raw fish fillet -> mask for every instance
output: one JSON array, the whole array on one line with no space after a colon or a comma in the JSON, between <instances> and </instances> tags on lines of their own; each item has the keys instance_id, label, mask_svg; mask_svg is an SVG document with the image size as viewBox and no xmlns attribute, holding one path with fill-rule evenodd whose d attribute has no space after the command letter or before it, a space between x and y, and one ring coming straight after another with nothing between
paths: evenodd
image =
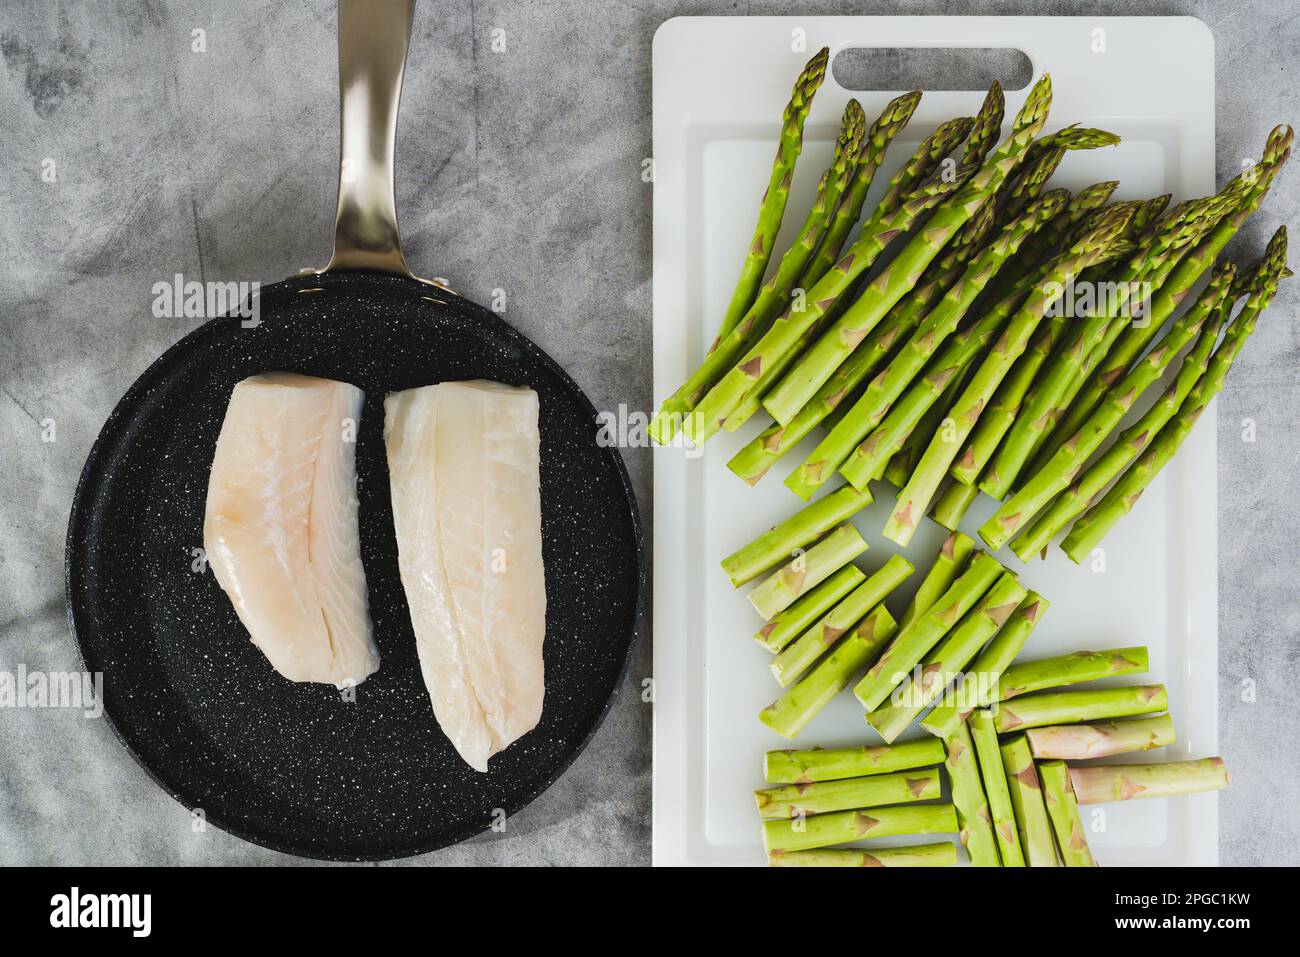
<instances>
[{"instance_id":1,"label":"raw fish fillet","mask_svg":"<svg viewBox=\"0 0 1300 957\"><path fill-rule=\"evenodd\" d=\"M340 687L359 683L379 668L379 655L372 636L359 535L354 447L365 393L350 384L278 371L246 378L234 387L217 444L209 481L203 543L215 578L230 598L253 641L280 674L293 681L330 683Z\"/></svg>"},{"instance_id":2,"label":"raw fish fillet","mask_svg":"<svg viewBox=\"0 0 1300 957\"><path fill-rule=\"evenodd\" d=\"M538 398L534 391L485 381L451 382L389 394L385 401L385 432L400 571L412 617L421 669L438 722L466 763L484 773L489 758L535 727L541 716L544 692L543 648L546 598L542 556L539 468Z\"/></svg>"}]
</instances>

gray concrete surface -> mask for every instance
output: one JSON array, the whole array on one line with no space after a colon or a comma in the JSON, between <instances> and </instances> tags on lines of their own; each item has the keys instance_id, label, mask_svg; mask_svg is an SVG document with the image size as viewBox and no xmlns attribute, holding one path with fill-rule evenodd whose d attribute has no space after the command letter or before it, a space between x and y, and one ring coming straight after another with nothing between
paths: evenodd
<instances>
[{"instance_id":1,"label":"gray concrete surface","mask_svg":"<svg viewBox=\"0 0 1300 957\"><path fill-rule=\"evenodd\" d=\"M62 541L72 490L89 446L116 399L153 358L194 324L150 315L151 285L172 276L271 281L327 258L335 190L336 106L332 0L64 3L17 0L0 8L0 509L0 670L77 668L63 610ZM641 160L650 154L650 44L656 26L676 14L790 13L801 5L785 2L448 2L419 9L402 113L399 194L408 259L481 301L504 288L510 320L564 363L602 409L650 404L650 188L640 180ZM1224 863L1300 864L1300 836L1291 811L1300 800L1300 720L1289 696L1300 661L1300 581L1295 574L1296 511L1289 499L1300 491L1300 350L1294 286L1284 291L1232 379L1220 407L1220 593L1222 746L1236 777L1221 806ZM293 863L217 831L192 834L188 815L153 785L118 745L105 725L72 711L0 710L0 863ZM571 771L506 830L420 859L432 863L646 864L649 860L650 714L637 691L651 664L647 629L612 715ZM1210 24L1218 42L1218 168L1221 182L1255 151L1275 121L1296 120L1294 78L1300 59L1299 7L1292 1L914 2L817 3L810 13L1191 14ZM1252 256L1278 222L1299 223L1300 170L1289 170L1235 248ZM651 456L634 450L627 456L649 524ZM1244 419L1255 420L1256 442L1241 441ZM204 30L206 53L192 50L194 30ZM42 442L42 420L54 420L54 441ZM505 30L505 52L491 49L497 29Z\"/></svg>"}]
</instances>

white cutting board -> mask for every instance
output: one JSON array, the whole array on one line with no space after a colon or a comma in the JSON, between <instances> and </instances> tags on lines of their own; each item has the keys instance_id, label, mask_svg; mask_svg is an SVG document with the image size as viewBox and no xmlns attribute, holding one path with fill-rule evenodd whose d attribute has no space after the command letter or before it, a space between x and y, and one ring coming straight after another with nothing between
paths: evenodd
<instances>
[{"instance_id":1,"label":"white cutting board","mask_svg":"<svg viewBox=\"0 0 1300 957\"><path fill-rule=\"evenodd\" d=\"M719 323L750 237L790 86L807 58L820 47L930 47L1017 48L1053 77L1054 100L1047 130L1077 122L1112 130L1124 138L1118 148L1069 154L1052 184L1076 188L1099 179L1120 179L1117 198L1141 198L1172 191L1176 200L1214 192L1214 72L1212 35L1192 18L857 17L674 18L661 26L654 39L654 392L657 406L700 360ZM656 864L744 865L764 863L752 789L762 785L762 754L789 745L755 719L778 691L767 667L771 657L750 639L760 623L741 590L733 590L718 564L721 558L800 506L781 480L812 446L815 434L752 489L724 468L726 460L762 427L757 417L736 434L721 434L692 456L680 447L655 450L654 635L655 681L653 855ZM1106 541L1105 573L1073 565L1055 546L1050 560L1024 566L1005 550L997 556L1054 603L1025 650L1027 658L1088 648L1146 644L1152 659L1147 681L1166 683L1179 738L1177 746L1149 753L1153 761L1217 755L1216 433L1213 406L1177 458ZM1091 845L1102 865L1217 864L1217 795L1083 808ZM812 109L778 251L784 248L808 208L817 177L828 162L841 111L853 94L872 118L898 91L850 92L838 87L829 70ZM976 111L985 91L927 93L906 131L895 142L872 192L940 121ZM878 740L847 692L817 717L796 741L798 747L837 746ZM876 503L855 520L872 547L858 562L870 573L898 549L879 535L894 497L890 485L876 483ZM945 534L928 521L904 553L919 569L890 605L898 615ZM972 535L994 506L983 496L962 527ZM1027 88L1007 94L1007 121L1023 102ZM1099 30L1104 31L1105 52L1094 52ZM800 30L806 46L791 49Z\"/></svg>"}]
</instances>

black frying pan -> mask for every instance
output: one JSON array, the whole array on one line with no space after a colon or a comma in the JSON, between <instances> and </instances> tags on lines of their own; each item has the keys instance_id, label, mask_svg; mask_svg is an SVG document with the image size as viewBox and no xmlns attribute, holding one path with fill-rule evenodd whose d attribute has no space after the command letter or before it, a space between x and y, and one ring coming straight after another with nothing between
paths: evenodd
<instances>
[{"instance_id":1,"label":"black frying pan","mask_svg":"<svg viewBox=\"0 0 1300 957\"><path fill-rule=\"evenodd\" d=\"M251 841L293 854L330 859L378 859L409 855L459 842L522 808L557 778L580 752L604 716L626 665L644 577L641 535L633 496L618 452L596 446L595 409L554 360L490 311L407 274L396 229L391 170L397 102L415 0L340 0L340 84L343 101L343 161L334 259L325 272L292 278L261 290L259 325L234 316L210 321L172 347L137 380L114 410L94 444L76 492L67 538L66 579L70 623L88 671L104 673L104 711L123 743L164 789L212 823ZM473 377L530 386L540 395L544 559L548 597L545 647L546 693L541 724L492 760L487 775L470 770L438 728L423 684L396 558L382 428L385 392ZM195 571L193 549L201 547L208 472L228 398L239 379L269 370L287 370L352 382L367 393L357 444L361 545L381 666L346 702L332 686L288 682L257 651L210 571Z\"/></svg>"}]
</instances>

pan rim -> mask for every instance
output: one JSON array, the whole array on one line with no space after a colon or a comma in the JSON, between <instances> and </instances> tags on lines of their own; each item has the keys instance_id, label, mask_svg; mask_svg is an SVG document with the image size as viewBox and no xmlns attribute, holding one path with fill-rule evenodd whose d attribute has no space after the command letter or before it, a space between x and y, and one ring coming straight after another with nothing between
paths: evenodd
<instances>
[{"instance_id":1,"label":"pan rim","mask_svg":"<svg viewBox=\"0 0 1300 957\"><path fill-rule=\"evenodd\" d=\"M90 670L84 630L78 627L78 606L73 592L84 585L85 565L83 550L79 546L92 513L99 474L105 460L121 440L121 425L136 418L119 414L124 408L147 400L150 384L169 368L177 355L228 326L229 317L215 317L185 334L148 365L120 397L100 427L80 472L70 509L64 551L64 598L69 627L84 672ZM639 504L623 457L614 446L603 449L614 470L627 507L627 520L635 547L636 577L629 627L622 658L612 688L585 734L541 783L505 808L507 818L515 816L553 786L585 750L608 717L626 679L635 647L646 619L647 548ZM291 856L318 861L362 863L402 860L456 845L491 830L491 825L466 824L432 840L374 853L335 853L279 841L254 833L204 809L204 822L254 845ZM486 313L583 403L595 422L597 411L586 393L567 371L542 348L497 315L448 289L438 288L437 294L451 296L467 306ZM262 293L325 284L376 281L382 284L407 286L427 299L432 288L418 280L378 272L360 271L292 276L262 288ZM132 746L106 702L101 702L103 716L117 741L163 792L192 813L197 804L161 776Z\"/></svg>"}]
</instances>

